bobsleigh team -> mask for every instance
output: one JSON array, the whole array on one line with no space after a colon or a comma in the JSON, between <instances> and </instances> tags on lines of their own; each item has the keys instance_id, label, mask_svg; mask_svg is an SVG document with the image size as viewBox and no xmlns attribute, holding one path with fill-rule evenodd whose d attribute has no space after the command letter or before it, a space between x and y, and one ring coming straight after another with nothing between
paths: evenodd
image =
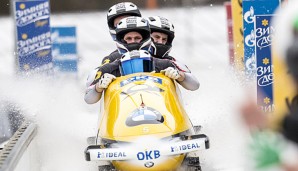
<instances>
[{"instance_id":1,"label":"bobsleigh team","mask_svg":"<svg viewBox=\"0 0 298 171\"><path fill-rule=\"evenodd\" d=\"M108 10L107 21L110 33L117 46L117 49L107 56L103 58L101 66L98 67L88 75L86 86L87 87L84 99L85 99L86 103L91 104L98 102L102 95L102 93L116 77L122 76L137 72L153 72L162 73L166 76L177 81L182 86L186 89L194 91L199 88L200 84L196 77L191 73L187 66L179 62L173 57L169 55L175 35L174 26L168 19L158 16L154 16L146 18L142 18L141 14L137 6L130 2L122 2L113 6Z\"/></svg>"}]
</instances>

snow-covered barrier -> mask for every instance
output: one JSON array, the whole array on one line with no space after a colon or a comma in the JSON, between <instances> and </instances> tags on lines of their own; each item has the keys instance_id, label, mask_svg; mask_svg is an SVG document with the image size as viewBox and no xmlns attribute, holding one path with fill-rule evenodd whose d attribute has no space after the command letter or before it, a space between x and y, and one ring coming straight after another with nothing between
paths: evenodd
<instances>
[{"instance_id":1,"label":"snow-covered barrier","mask_svg":"<svg viewBox=\"0 0 298 171\"><path fill-rule=\"evenodd\" d=\"M36 163L37 158L35 154L35 150L36 148L34 140L33 140L36 134L37 130L36 124L28 122L24 122L21 126L10 139L4 147L0 152L0 171L20 171L18 170L27 171L32 171L32 164Z\"/></svg>"}]
</instances>

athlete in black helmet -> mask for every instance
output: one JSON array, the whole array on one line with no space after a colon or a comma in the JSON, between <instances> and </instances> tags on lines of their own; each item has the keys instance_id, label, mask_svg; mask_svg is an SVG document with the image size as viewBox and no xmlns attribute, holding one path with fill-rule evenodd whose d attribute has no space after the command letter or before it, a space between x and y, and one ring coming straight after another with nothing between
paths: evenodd
<instances>
[{"instance_id":1,"label":"athlete in black helmet","mask_svg":"<svg viewBox=\"0 0 298 171\"><path fill-rule=\"evenodd\" d=\"M200 84L196 77L194 76L186 65L180 62L173 57L169 55L170 52L172 48L172 43L175 37L175 32L174 25L167 19L163 17L157 16L153 16L148 18L149 23L150 25L151 33L151 37L153 41L152 46L150 51L152 56L158 58L162 59L166 59L174 61L174 62L180 70L183 70L186 80L188 80L184 82L189 84L182 86L185 88L189 90L196 90L199 88ZM166 71L169 72L175 72L174 68L170 68Z\"/></svg>"},{"instance_id":2,"label":"athlete in black helmet","mask_svg":"<svg viewBox=\"0 0 298 171\"><path fill-rule=\"evenodd\" d=\"M134 4L130 2L124 2L113 5L108 11L107 18L107 22L109 29L109 31L114 41L116 40L116 30L115 32L116 27L120 20L126 17L132 16L136 16L141 17L141 14L137 6ZM107 56L102 59L102 65L108 63L112 62L121 57L121 53L120 55L117 49Z\"/></svg>"}]
</instances>

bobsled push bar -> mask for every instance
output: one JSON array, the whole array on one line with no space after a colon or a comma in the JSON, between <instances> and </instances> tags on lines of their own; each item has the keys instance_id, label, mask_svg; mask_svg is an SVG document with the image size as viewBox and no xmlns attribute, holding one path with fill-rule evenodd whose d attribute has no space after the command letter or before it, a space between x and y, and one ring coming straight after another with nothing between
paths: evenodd
<instances>
[{"instance_id":1,"label":"bobsled push bar","mask_svg":"<svg viewBox=\"0 0 298 171\"><path fill-rule=\"evenodd\" d=\"M133 143L131 143L122 147L117 148L113 148L111 144L101 145L94 145L88 146L85 152L85 158L87 161L106 160L130 160L139 159L140 155L144 154L147 156L151 155L156 157L176 155L200 150L209 149L209 139L206 135L202 134L187 136L181 136L179 141L174 142L170 142L165 141L153 149L152 147L149 148L145 146L141 150L137 149L136 151L131 149L136 149Z\"/></svg>"}]
</instances>

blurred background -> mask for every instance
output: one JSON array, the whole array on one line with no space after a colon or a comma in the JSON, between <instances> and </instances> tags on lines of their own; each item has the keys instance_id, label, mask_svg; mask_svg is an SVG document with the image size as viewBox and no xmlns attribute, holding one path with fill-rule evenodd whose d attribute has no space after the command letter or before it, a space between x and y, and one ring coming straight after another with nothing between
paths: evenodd
<instances>
[{"instance_id":1,"label":"blurred background","mask_svg":"<svg viewBox=\"0 0 298 171\"><path fill-rule=\"evenodd\" d=\"M118 0L83 0L85 1L79 0L52 0L50 1L51 5L51 12L53 13L66 12L78 12L95 11L99 11L106 10L110 7L115 4L124 1ZM137 4L139 8L146 8L149 4L153 5L157 5L158 7L165 8L171 7L192 6L206 5L215 4L221 4L225 1L223 0L130 0L130 2ZM10 4L10 0L1 0L0 5L0 15L9 15Z\"/></svg>"}]
</instances>

